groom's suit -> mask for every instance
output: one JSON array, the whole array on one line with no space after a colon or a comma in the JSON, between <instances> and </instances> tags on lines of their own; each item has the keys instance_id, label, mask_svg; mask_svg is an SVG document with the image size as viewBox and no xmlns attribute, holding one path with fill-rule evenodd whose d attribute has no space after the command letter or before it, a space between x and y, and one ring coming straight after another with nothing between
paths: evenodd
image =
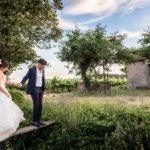
<instances>
[{"instance_id":1,"label":"groom's suit","mask_svg":"<svg viewBox=\"0 0 150 150\"><path fill-rule=\"evenodd\" d=\"M45 87L45 78L44 71L42 71L42 75L37 77L37 72L38 70L36 66L35 66L31 68L30 68L28 72L22 80L22 82L21 80L22 85L28 80L27 88L26 90L27 94L31 94L31 95L33 102L34 107L33 110L33 122L37 121L38 122L40 121L42 110L42 103L43 95ZM41 78L41 86L37 86L37 83L40 78Z\"/></svg>"}]
</instances>

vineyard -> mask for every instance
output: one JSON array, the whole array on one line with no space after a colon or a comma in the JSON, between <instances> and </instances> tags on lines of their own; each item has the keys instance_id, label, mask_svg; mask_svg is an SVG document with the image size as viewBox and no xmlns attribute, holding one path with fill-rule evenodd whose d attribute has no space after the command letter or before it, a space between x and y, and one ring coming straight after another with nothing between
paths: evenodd
<instances>
[{"instance_id":1,"label":"vineyard","mask_svg":"<svg viewBox=\"0 0 150 150\"><path fill-rule=\"evenodd\" d=\"M46 80L46 91L49 93L58 93L69 92L76 91L77 89L77 87L78 83L82 83L84 82L80 79L62 79L58 77L54 77L53 79ZM108 78L107 82L110 82L112 88L117 88L115 87L123 88L123 89L127 87L127 79L125 78ZM20 90L23 90L23 92L26 88L26 83L23 87L19 88L13 86L8 85L9 89L16 88ZM104 80L102 79L91 79L91 82L104 82Z\"/></svg>"}]
</instances>

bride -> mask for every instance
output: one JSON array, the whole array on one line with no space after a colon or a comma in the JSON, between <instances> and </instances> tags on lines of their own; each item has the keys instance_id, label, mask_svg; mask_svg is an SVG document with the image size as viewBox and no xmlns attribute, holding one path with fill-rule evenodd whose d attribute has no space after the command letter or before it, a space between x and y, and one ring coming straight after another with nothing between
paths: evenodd
<instances>
[{"instance_id":1,"label":"bride","mask_svg":"<svg viewBox=\"0 0 150 150\"><path fill-rule=\"evenodd\" d=\"M0 60L0 142L10 137L16 130L19 126L20 122L22 122L24 119L25 121L24 114L20 108L13 102L10 94L7 89L6 90L5 84L12 84L16 86L18 86L18 84L10 81L6 81L6 79L5 72L9 69L9 65L8 61L4 60Z\"/></svg>"}]
</instances>

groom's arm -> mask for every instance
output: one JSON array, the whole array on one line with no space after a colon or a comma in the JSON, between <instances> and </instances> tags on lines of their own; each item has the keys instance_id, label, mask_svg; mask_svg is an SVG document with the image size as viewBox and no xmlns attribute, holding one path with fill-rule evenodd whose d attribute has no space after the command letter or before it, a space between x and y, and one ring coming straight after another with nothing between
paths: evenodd
<instances>
[{"instance_id":1,"label":"groom's arm","mask_svg":"<svg viewBox=\"0 0 150 150\"><path fill-rule=\"evenodd\" d=\"M21 82L22 85L27 81L31 74L32 70L32 68L30 68L27 73L24 77Z\"/></svg>"}]
</instances>

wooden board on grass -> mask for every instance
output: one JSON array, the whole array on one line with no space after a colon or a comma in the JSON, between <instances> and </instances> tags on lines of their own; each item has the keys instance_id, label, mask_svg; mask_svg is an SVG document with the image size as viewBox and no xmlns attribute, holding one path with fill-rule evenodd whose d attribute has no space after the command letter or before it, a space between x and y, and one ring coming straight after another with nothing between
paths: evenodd
<instances>
[{"instance_id":1,"label":"wooden board on grass","mask_svg":"<svg viewBox=\"0 0 150 150\"><path fill-rule=\"evenodd\" d=\"M46 124L44 125L43 125L39 127L38 127L31 125L24 128L19 129L11 136L14 136L26 133L36 130L38 130L38 129L46 127L51 125L54 124L54 121L49 120L44 122Z\"/></svg>"}]
</instances>

